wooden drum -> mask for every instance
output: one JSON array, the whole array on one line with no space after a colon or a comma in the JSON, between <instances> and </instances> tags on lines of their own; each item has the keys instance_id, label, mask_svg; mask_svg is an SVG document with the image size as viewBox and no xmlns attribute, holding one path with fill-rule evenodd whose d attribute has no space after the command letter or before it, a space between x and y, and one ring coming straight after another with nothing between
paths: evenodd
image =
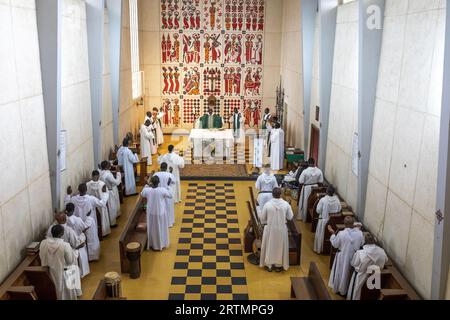
<instances>
[{"instance_id":1,"label":"wooden drum","mask_svg":"<svg viewBox=\"0 0 450 320\"><path fill-rule=\"evenodd\" d=\"M126 255L130 263L130 278L133 279L139 279L141 270L140 265L141 247L140 243L136 242L130 242L126 247Z\"/></svg>"},{"instance_id":2,"label":"wooden drum","mask_svg":"<svg viewBox=\"0 0 450 320\"><path fill-rule=\"evenodd\" d=\"M109 298L113 298L118 299L120 298L122 293L121 290L121 280L120 275L116 272L110 272L106 274L105 274L104 278L107 294Z\"/></svg>"}]
</instances>

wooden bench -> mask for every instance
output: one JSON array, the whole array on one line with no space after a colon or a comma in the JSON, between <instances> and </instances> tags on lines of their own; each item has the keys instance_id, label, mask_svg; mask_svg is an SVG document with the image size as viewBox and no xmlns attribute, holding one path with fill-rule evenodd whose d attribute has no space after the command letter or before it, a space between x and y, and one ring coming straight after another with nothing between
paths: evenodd
<instances>
[{"instance_id":1,"label":"wooden bench","mask_svg":"<svg viewBox=\"0 0 450 320\"><path fill-rule=\"evenodd\" d=\"M148 236L146 228L138 228L138 226L146 226L147 221L146 218L146 208L145 210L146 199L141 197L140 197L133 211L130 215L128 222L121 235L119 241L120 260L121 268L121 273L129 273L129 263L128 259L126 255L126 246L131 242L136 242L140 243L141 247L141 252L145 250L148 239Z\"/></svg>"},{"instance_id":2,"label":"wooden bench","mask_svg":"<svg viewBox=\"0 0 450 320\"><path fill-rule=\"evenodd\" d=\"M127 299L123 297L119 298L110 298L108 295L107 286L106 288L105 280L102 279L99 283L99 284L93 296L92 300L97 300L95 301L104 300L125 300Z\"/></svg>"},{"instance_id":3,"label":"wooden bench","mask_svg":"<svg viewBox=\"0 0 450 320\"><path fill-rule=\"evenodd\" d=\"M259 219L257 211L257 203L255 199L253 188L249 187L251 201L248 203L250 218L248 225L244 233L244 248L246 253L250 253L254 251L253 246L254 241L258 240L262 241L263 227ZM291 266L300 265L301 257L301 250L302 234L298 230L293 219L287 222L287 225L289 237L289 262Z\"/></svg>"},{"instance_id":4,"label":"wooden bench","mask_svg":"<svg viewBox=\"0 0 450 320\"><path fill-rule=\"evenodd\" d=\"M291 277L291 298L297 300L331 300L331 297L324 283L316 264L313 261L310 265L309 272L307 277Z\"/></svg>"},{"instance_id":5,"label":"wooden bench","mask_svg":"<svg viewBox=\"0 0 450 320\"><path fill-rule=\"evenodd\" d=\"M312 222L312 218L310 214L310 212L318 200L319 194L323 194L323 197L326 193L326 189L328 188L321 186L317 187L313 187L309 196L307 200L307 217L305 223L310 223ZM321 196L319 199L320 200Z\"/></svg>"},{"instance_id":6,"label":"wooden bench","mask_svg":"<svg viewBox=\"0 0 450 320\"><path fill-rule=\"evenodd\" d=\"M372 290L364 286L361 291L361 300L421 300L421 298L415 290L409 283L402 275L396 267L390 263L386 265L384 270L381 271L381 288Z\"/></svg>"},{"instance_id":7,"label":"wooden bench","mask_svg":"<svg viewBox=\"0 0 450 320\"><path fill-rule=\"evenodd\" d=\"M35 253L27 256L22 262L3 283L0 287L0 300L57 300L56 290L52 279L51 278L48 267L42 267L40 262L39 253Z\"/></svg>"},{"instance_id":8,"label":"wooden bench","mask_svg":"<svg viewBox=\"0 0 450 320\"><path fill-rule=\"evenodd\" d=\"M308 202L309 203L313 203L312 207L308 207L307 211L309 216L307 220L311 221L311 232L315 233L316 231L319 218L319 216L317 213L317 207L321 199L325 197L326 196L326 192L315 192L309 197Z\"/></svg>"}]
</instances>

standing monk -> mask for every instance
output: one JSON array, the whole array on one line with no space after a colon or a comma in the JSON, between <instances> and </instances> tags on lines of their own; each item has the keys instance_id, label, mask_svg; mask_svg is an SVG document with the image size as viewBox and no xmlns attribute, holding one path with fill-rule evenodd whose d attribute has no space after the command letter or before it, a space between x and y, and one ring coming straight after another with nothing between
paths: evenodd
<instances>
[{"instance_id":1,"label":"standing monk","mask_svg":"<svg viewBox=\"0 0 450 320\"><path fill-rule=\"evenodd\" d=\"M287 222L293 219L293 213L290 204L281 198L282 192L280 188L275 188L273 191L273 199L266 204L260 214L258 214L262 224L265 225L263 235L261 250L260 267L265 267L267 271L272 272L274 267L276 272L280 272L289 269L289 244Z\"/></svg>"}]
</instances>

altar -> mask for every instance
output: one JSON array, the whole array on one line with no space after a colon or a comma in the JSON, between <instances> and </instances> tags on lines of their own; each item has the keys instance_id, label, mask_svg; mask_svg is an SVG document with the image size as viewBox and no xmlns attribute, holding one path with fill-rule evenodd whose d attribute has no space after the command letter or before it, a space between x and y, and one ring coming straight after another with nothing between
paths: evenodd
<instances>
[{"instance_id":1,"label":"altar","mask_svg":"<svg viewBox=\"0 0 450 320\"><path fill-rule=\"evenodd\" d=\"M231 150L234 144L234 137L232 129L221 129L217 130L213 129L192 129L188 139L193 145L193 157L194 161L203 161L210 162L214 161L221 162L225 158L229 158L231 155Z\"/></svg>"}]
</instances>

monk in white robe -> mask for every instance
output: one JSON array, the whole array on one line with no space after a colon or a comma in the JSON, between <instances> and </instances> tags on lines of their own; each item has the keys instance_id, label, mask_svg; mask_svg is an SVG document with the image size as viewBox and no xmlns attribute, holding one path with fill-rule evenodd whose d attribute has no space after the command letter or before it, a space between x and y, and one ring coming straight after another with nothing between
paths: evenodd
<instances>
[{"instance_id":1,"label":"monk in white robe","mask_svg":"<svg viewBox=\"0 0 450 320\"><path fill-rule=\"evenodd\" d=\"M160 181L159 187L168 189L173 197L169 198L165 198L168 215L168 224L171 229L175 223L175 205L174 201L173 196L175 192L175 178L172 173L168 172L167 173L168 167L167 163L162 163L160 168L160 172L156 173L153 175L158 177Z\"/></svg>"},{"instance_id":2,"label":"monk in white robe","mask_svg":"<svg viewBox=\"0 0 450 320\"><path fill-rule=\"evenodd\" d=\"M118 187L122 182L121 177L121 173L117 172L116 179L111 171L110 172L111 167L111 163L108 161L103 161L101 164L100 180L105 183L109 193L109 199L107 204L108 208L108 211L110 219L111 227L117 227L117 219L120 215L120 198L119 194Z\"/></svg>"},{"instance_id":3,"label":"monk in white robe","mask_svg":"<svg viewBox=\"0 0 450 320\"><path fill-rule=\"evenodd\" d=\"M153 108L153 125L155 129L156 135L156 145L159 146L163 144L164 142L164 138L162 129L161 120L164 116L164 114L163 112L159 112L157 108Z\"/></svg>"},{"instance_id":4,"label":"monk in white robe","mask_svg":"<svg viewBox=\"0 0 450 320\"><path fill-rule=\"evenodd\" d=\"M79 251L78 264L81 278L83 278L90 273L89 258L87 247L86 233L89 227L86 224L82 219L74 215L75 207L73 203L67 203L66 206L65 212L67 216L67 225L77 234L78 240L80 244Z\"/></svg>"},{"instance_id":5,"label":"monk in white robe","mask_svg":"<svg viewBox=\"0 0 450 320\"><path fill-rule=\"evenodd\" d=\"M261 213L258 214L259 218L264 226L260 260L260 267L264 267L271 273L274 267L276 272L289 269L289 248L288 229L286 224L288 220L292 220L294 216L290 204L281 198L281 189L276 187L273 191L273 199L266 203Z\"/></svg>"},{"instance_id":6,"label":"monk in white robe","mask_svg":"<svg viewBox=\"0 0 450 320\"><path fill-rule=\"evenodd\" d=\"M84 242L85 241L81 242L80 239L77 234L71 227L67 225L67 218L66 214L64 212L60 213L55 214L55 221L48 229L46 236L46 238L52 238L52 234L51 232L52 228L56 225L61 225L64 229L64 233L63 238L64 242L68 243L71 245L72 249L77 250Z\"/></svg>"},{"instance_id":7,"label":"monk in white robe","mask_svg":"<svg viewBox=\"0 0 450 320\"><path fill-rule=\"evenodd\" d=\"M279 187L276 177L272 174L271 170L270 165L264 165L264 171L258 178L256 182L256 189L259 190L258 201L259 206L258 209L261 210L263 209L265 204L273 198L272 193L275 188Z\"/></svg>"},{"instance_id":8,"label":"monk in white robe","mask_svg":"<svg viewBox=\"0 0 450 320\"><path fill-rule=\"evenodd\" d=\"M298 215L297 219L302 221L306 221L307 217L307 211L308 199L311 193L313 187L318 187L319 183L323 184L324 180L323 174L321 170L315 166L315 160L311 158L308 160L309 168L305 169L302 173L299 179L299 184L301 187L301 191L299 200Z\"/></svg>"},{"instance_id":9,"label":"monk in white robe","mask_svg":"<svg viewBox=\"0 0 450 320\"><path fill-rule=\"evenodd\" d=\"M347 295L351 274L351 262L354 255L364 244L364 238L363 234L359 228L353 228L355 221L353 217L347 217L344 219L345 229L337 234L329 225L328 227L329 231L332 235L330 239L332 246L338 250L334 260L329 281L329 287L332 288L333 292L340 295L345 296Z\"/></svg>"},{"instance_id":10,"label":"monk in white robe","mask_svg":"<svg viewBox=\"0 0 450 320\"><path fill-rule=\"evenodd\" d=\"M87 195L87 188L86 184L80 184L78 188L79 195L71 197L71 190L70 186L67 191L69 193L66 197L66 204L70 202L75 205L75 216L80 217L87 226L88 228L86 232L87 246L89 257L89 261L97 261L100 257L100 243L98 235L98 227L96 215L96 208L106 207L105 199L100 200L93 196Z\"/></svg>"},{"instance_id":11,"label":"monk in white robe","mask_svg":"<svg viewBox=\"0 0 450 320\"><path fill-rule=\"evenodd\" d=\"M231 125L232 130L233 128L233 134L235 139L235 143L239 144L243 144L245 141L245 122L246 120L244 116L239 110L240 109L236 108L235 107L233 115L230 117L229 122Z\"/></svg>"},{"instance_id":12,"label":"monk in white robe","mask_svg":"<svg viewBox=\"0 0 450 320\"><path fill-rule=\"evenodd\" d=\"M278 122L273 130L271 128L270 135L270 140L271 144L270 151L270 159L271 167L274 171L278 171L284 168L284 160L285 156L284 151L285 146L284 145L284 139L285 141L284 132Z\"/></svg>"},{"instance_id":13,"label":"monk in white robe","mask_svg":"<svg viewBox=\"0 0 450 320\"><path fill-rule=\"evenodd\" d=\"M78 268L76 265L78 251L73 250L71 246L62 239L64 235L64 228L60 225L54 225L51 231L52 237L41 241L39 254L42 266L49 266L50 275L54 283L58 300L77 300L77 296L81 293L80 277L77 273Z\"/></svg>"},{"instance_id":14,"label":"monk in white robe","mask_svg":"<svg viewBox=\"0 0 450 320\"><path fill-rule=\"evenodd\" d=\"M107 204L109 200L109 193L104 182L100 180L100 172L96 170L92 172L92 180L86 183L88 195L95 197L100 200L103 200ZM99 208L101 218L102 234L104 237L111 234L111 223L107 205Z\"/></svg>"},{"instance_id":15,"label":"monk in white robe","mask_svg":"<svg viewBox=\"0 0 450 320\"><path fill-rule=\"evenodd\" d=\"M164 162L168 164L169 170L171 169L173 174L175 178L175 188L174 199L175 203L180 203L182 198L181 195L181 188L180 173L180 169L184 168L185 164L184 158L174 153L174 146L170 145L168 148L169 154L163 155L158 158L158 162L160 165Z\"/></svg>"},{"instance_id":16,"label":"monk in white robe","mask_svg":"<svg viewBox=\"0 0 450 320\"><path fill-rule=\"evenodd\" d=\"M377 246L372 235L366 233L365 240L365 244L362 250L357 251L354 255L351 264L354 269L347 296L348 300L361 300L361 291L366 284L369 276L373 274L374 270L374 266L380 270L383 270L388 260L386 253L383 249Z\"/></svg>"},{"instance_id":17,"label":"monk in white robe","mask_svg":"<svg viewBox=\"0 0 450 320\"><path fill-rule=\"evenodd\" d=\"M315 237L314 247L314 251L319 254L323 253L323 248L325 233L326 226L329 220L330 214L337 214L341 212L342 208L340 200L335 194L335 190L333 186L329 186L327 189L327 195L320 200L317 206L316 211L319 216Z\"/></svg>"},{"instance_id":18,"label":"monk in white robe","mask_svg":"<svg viewBox=\"0 0 450 320\"><path fill-rule=\"evenodd\" d=\"M141 196L147 199L147 225L148 239L147 250L152 249L156 251L161 251L165 248L168 248L170 244L168 218L168 214L166 206L166 199L172 197L171 193L166 188L158 187L160 180L156 175L151 178L151 187L147 186L144 189L141 193Z\"/></svg>"},{"instance_id":19,"label":"monk in white robe","mask_svg":"<svg viewBox=\"0 0 450 320\"><path fill-rule=\"evenodd\" d=\"M152 165L152 154L155 154L152 152L153 146L153 142L154 136L149 127L151 125L150 120L148 120L141 126L140 131L140 144L141 158L147 158L147 165Z\"/></svg>"},{"instance_id":20,"label":"monk in white robe","mask_svg":"<svg viewBox=\"0 0 450 320\"><path fill-rule=\"evenodd\" d=\"M136 184L134 170L134 164L137 164L139 161L139 157L131 151L128 147L129 142L128 139L124 139L123 143L122 158L122 167L124 172L125 180L125 193L127 196L136 195ZM120 166L120 161L119 164Z\"/></svg>"}]
</instances>

